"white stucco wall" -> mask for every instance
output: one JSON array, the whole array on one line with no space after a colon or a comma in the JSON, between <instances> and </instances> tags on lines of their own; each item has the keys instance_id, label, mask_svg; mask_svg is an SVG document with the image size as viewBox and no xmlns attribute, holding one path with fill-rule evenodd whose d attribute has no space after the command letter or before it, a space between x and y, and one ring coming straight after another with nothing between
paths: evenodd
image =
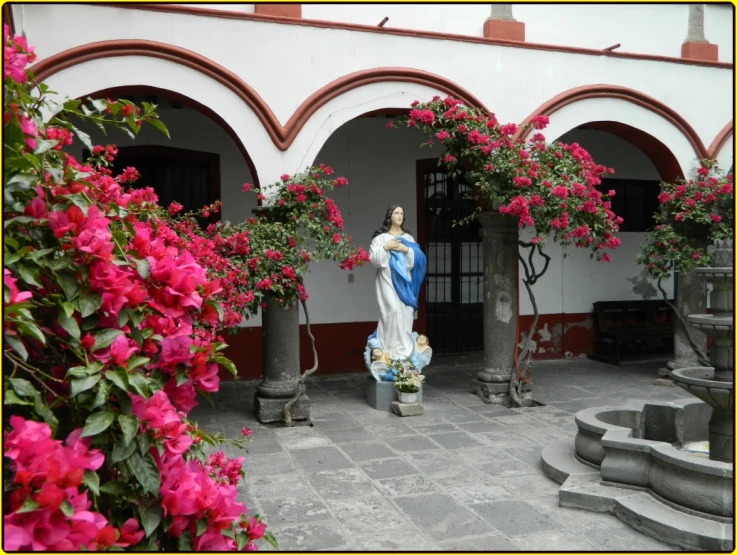
<instances>
[{"instance_id":1,"label":"white stucco wall","mask_svg":"<svg viewBox=\"0 0 737 555\"><path fill-rule=\"evenodd\" d=\"M716 159L722 169L726 171L733 166L734 162L734 135L731 135L724 144L717 154Z\"/></svg>"},{"instance_id":2,"label":"white stucco wall","mask_svg":"<svg viewBox=\"0 0 737 555\"><path fill-rule=\"evenodd\" d=\"M196 52L238 76L256 92L283 127L313 93L337 79L360 71L391 67L419 69L450 80L478 98L503 121L521 121L549 99L576 87L601 84L624 86L647 94L681 114L707 146L732 117L733 71L726 69L683 64L595 56L354 31L83 5L33 5L15 6L16 22L42 59L86 43L123 39L140 39L165 43ZM173 62L146 56L123 56L86 62L63 70L47 80L52 89L74 98L105 88L142 84L177 91L213 109L233 128L250 154L263 185L276 181L282 173L294 174L312 161L329 163L352 184L335 195L355 242L366 248L389 203L404 203L410 227L416 234L415 160L430 155L417 149L420 140L403 131L386 132L382 118L348 122L362 113L383 108L407 107L413 99L426 100L439 91L424 85L396 81L370 84L344 93L328 102L308 119L287 152L277 149L255 113L233 92L209 76ZM687 28L686 5L529 5L515 5L515 15L527 24L528 41L600 48L622 41L622 50L677 56ZM642 235L625 233L611 264L594 263L580 253L564 260L554 244L548 247L553 259L549 273L537 287L541 313L588 312L592 301L640 298L647 287L635 279L640 273L633 260ZM375 24L388 14L392 25L478 35L489 5L304 5L303 16ZM587 122L607 120L630 124L663 141L686 171L697 157L689 141L668 121L650 111L621 99L597 98L571 104L554 113L546 136L552 140ZM307 279L314 323L376 320L378 314L373 291L373 268L356 269L354 283L348 284L348 275L331 265L319 265ZM654 168L637 150L611 136L577 131L565 140L579 140L601 164L614 167L618 177L652 179ZM238 161L222 169L224 217L234 219L243 211ZM707 38L720 43L720 60L731 42L731 8L707 6ZM233 148L205 133L206 123L192 121L171 132L184 148ZM69 27L85 20L85 33L69 33ZM525 294L521 295L521 314L531 313ZM731 156L733 142L730 138L719 157ZM222 5L222 9L251 9L252 5ZM565 37L554 34L565 27Z\"/></svg>"},{"instance_id":3,"label":"white stucco wall","mask_svg":"<svg viewBox=\"0 0 737 555\"><path fill-rule=\"evenodd\" d=\"M688 4L630 4L625 6L613 4L553 4L519 3L513 5L513 14L516 20L525 23L526 41L545 44L601 49L620 43L618 51L636 53L679 57L688 26ZM466 35L479 37L483 35L483 23L491 14L491 4L426 4L421 7L409 4L379 4L345 5L328 3L302 5L303 18L376 26L386 15L390 18L384 27ZM707 40L720 45L720 61L732 61L732 17L729 5L707 5L705 23Z\"/></svg>"},{"instance_id":4,"label":"white stucco wall","mask_svg":"<svg viewBox=\"0 0 737 555\"><path fill-rule=\"evenodd\" d=\"M23 27L41 58L90 42L118 39L145 39L171 44L199 53L238 75L257 92L283 125L300 105L315 91L337 79L361 70L385 67L400 67L420 69L447 78L468 90L505 121L521 121L549 99L574 87L602 83L619 85L638 90L667 104L684 117L707 144L730 118L734 74L726 69L643 60L622 59L452 41L303 26L82 5L24 5ZM98 81L114 77L116 64L107 59L94 75ZM68 33L64 21L85 21L85 33ZM709 83L709 102L693 102L702 97L705 83ZM199 80L192 79L186 88L203 87ZM139 64L138 60L117 58L125 64ZM627 5L619 8L625 13L640 6ZM592 23L602 27L600 20Z\"/></svg>"}]
</instances>

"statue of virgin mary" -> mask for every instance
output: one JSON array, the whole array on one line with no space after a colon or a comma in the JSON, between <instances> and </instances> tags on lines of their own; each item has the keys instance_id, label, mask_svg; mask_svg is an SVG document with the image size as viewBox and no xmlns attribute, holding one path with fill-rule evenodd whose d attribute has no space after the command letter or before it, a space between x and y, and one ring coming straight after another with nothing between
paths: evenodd
<instances>
[{"instance_id":1,"label":"statue of virgin mary","mask_svg":"<svg viewBox=\"0 0 737 555\"><path fill-rule=\"evenodd\" d=\"M418 308L418 298L421 285L426 273L426 257L414 239L404 227L404 209L399 206L390 206L387 210L383 226L374 233L370 248L370 262L377 268L375 281L377 299L380 311L380 317L376 331L369 338L365 357L367 365L377 379L391 380L379 366L391 360L420 360L417 356L417 334L412 331L415 312ZM420 359L429 361L428 353ZM376 350L381 350L381 358Z\"/></svg>"}]
</instances>

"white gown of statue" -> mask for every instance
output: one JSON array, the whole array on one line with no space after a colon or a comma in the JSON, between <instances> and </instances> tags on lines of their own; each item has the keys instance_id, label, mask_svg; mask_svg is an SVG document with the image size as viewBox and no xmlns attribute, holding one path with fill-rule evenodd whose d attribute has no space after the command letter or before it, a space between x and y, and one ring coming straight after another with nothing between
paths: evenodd
<instances>
[{"instance_id":1,"label":"white gown of statue","mask_svg":"<svg viewBox=\"0 0 737 555\"><path fill-rule=\"evenodd\" d=\"M394 359L406 359L413 353L414 342L411 336L414 312L413 308L402 303L395 290L392 281L389 263L392 251L386 251L383 247L387 242L396 237L388 233L383 233L373 239L370 248L370 261L377 269L375 282L377 298L380 310L377 337L384 351L389 353L390 357ZM406 257L407 277L414 266L414 252L411 248L408 253L398 253ZM411 235L406 233L401 236L409 242L415 242Z\"/></svg>"}]
</instances>

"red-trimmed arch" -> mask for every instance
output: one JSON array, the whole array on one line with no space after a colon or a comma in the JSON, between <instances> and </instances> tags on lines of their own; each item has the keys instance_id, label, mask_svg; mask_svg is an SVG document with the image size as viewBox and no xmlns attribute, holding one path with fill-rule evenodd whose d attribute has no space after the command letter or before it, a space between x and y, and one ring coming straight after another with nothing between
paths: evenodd
<instances>
[{"instance_id":1,"label":"red-trimmed arch","mask_svg":"<svg viewBox=\"0 0 737 555\"><path fill-rule=\"evenodd\" d=\"M577 87L564 92L545 102L524 120L523 124L529 122L537 115L543 115L550 116L562 108L579 101L594 98L608 98L619 99L636 105L651 111L672 124L686 137L699 159L707 157L707 151L701 139L689 123L679 114L674 110L658 100L636 90L621 86L597 84ZM517 138L525 138L530 133L530 129L522 129L517 133Z\"/></svg>"},{"instance_id":2,"label":"red-trimmed arch","mask_svg":"<svg viewBox=\"0 0 737 555\"><path fill-rule=\"evenodd\" d=\"M236 74L202 55L180 47L155 41L131 39L104 41L87 44L58 53L37 63L31 68L39 82L67 68L97 59L127 56L143 56L163 59L199 71L228 88L246 103L259 119L274 143L280 150L286 151L309 119L317 110L331 100L351 90L374 83L387 82L404 82L421 84L454 96L469 105L485 109L484 105L473 95L455 83L441 76L426 71L408 68L377 68L355 72L332 81L314 93L302 103L290 118L285 126L281 125L271 109L258 93Z\"/></svg>"},{"instance_id":3,"label":"red-trimmed arch","mask_svg":"<svg viewBox=\"0 0 737 555\"><path fill-rule=\"evenodd\" d=\"M154 96L164 97L188 106L213 120L231 137L244 159L249 169L254 187L260 187L258 175L254 164L246 148L237 134L226 120L209 107L181 93L167 89L142 85L126 85L101 90L85 95L86 97L106 99L107 98L116 99L122 96L129 95Z\"/></svg>"},{"instance_id":4,"label":"red-trimmed arch","mask_svg":"<svg viewBox=\"0 0 737 555\"><path fill-rule=\"evenodd\" d=\"M640 129L615 121L595 121L586 123L582 127L606 132L616 136L634 146L650 159L657 171L662 181L673 183L678 179L684 177L684 172L676 158L667 146L658 139Z\"/></svg>"},{"instance_id":5,"label":"red-trimmed arch","mask_svg":"<svg viewBox=\"0 0 737 555\"><path fill-rule=\"evenodd\" d=\"M707 158L715 159L724 146L727 141L734 133L734 121L732 120L726 124L713 140L707 151Z\"/></svg>"}]
</instances>

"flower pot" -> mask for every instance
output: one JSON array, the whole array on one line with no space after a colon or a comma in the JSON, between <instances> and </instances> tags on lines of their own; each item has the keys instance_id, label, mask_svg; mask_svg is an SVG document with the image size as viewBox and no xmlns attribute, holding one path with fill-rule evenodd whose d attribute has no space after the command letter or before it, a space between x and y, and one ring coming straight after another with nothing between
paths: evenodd
<instances>
[{"instance_id":1,"label":"flower pot","mask_svg":"<svg viewBox=\"0 0 737 555\"><path fill-rule=\"evenodd\" d=\"M410 393L402 392L397 392L398 394L399 401L402 403L415 403L417 400L417 392Z\"/></svg>"}]
</instances>

